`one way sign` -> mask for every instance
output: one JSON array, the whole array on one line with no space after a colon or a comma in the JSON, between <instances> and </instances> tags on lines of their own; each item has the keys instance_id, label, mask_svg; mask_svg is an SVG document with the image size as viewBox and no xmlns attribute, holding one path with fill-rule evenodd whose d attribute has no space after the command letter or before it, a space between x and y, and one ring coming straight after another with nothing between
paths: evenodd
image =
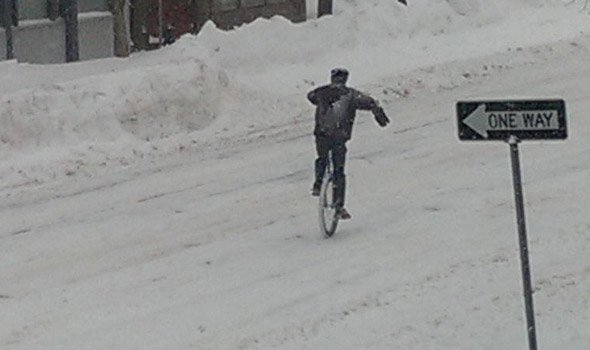
<instances>
[{"instance_id":1,"label":"one way sign","mask_svg":"<svg viewBox=\"0 0 590 350\"><path fill-rule=\"evenodd\" d=\"M567 139L565 104L563 100L514 100L512 101L483 101L457 102L458 127L460 140L500 140L505 141L514 136L521 140L542 139Z\"/></svg>"}]
</instances>

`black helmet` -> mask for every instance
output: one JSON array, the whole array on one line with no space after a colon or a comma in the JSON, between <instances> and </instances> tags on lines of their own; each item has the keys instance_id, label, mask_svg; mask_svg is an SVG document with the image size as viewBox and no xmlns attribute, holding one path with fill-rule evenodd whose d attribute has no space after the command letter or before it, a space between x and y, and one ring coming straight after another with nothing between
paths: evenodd
<instances>
[{"instance_id":1,"label":"black helmet","mask_svg":"<svg viewBox=\"0 0 590 350\"><path fill-rule=\"evenodd\" d=\"M346 83L347 80L349 75L349 71L345 68L335 68L331 70L331 79L332 83Z\"/></svg>"}]
</instances>

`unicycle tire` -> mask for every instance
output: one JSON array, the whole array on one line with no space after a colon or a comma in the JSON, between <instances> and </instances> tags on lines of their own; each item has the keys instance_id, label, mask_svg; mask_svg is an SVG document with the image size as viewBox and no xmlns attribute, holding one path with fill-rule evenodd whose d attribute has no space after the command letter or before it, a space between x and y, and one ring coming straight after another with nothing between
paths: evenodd
<instances>
[{"instance_id":1,"label":"unicycle tire","mask_svg":"<svg viewBox=\"0 0 590 350\"><path fill-rule=\"evenodd\" d=\"M334 193L333 189L334 185L332 174L327 174L324 178L322 182L319 199L319 224L322 235L326 238L332 237L336 230L338 223L338 218L334 204Z\"/></svg>"}]
</instances>

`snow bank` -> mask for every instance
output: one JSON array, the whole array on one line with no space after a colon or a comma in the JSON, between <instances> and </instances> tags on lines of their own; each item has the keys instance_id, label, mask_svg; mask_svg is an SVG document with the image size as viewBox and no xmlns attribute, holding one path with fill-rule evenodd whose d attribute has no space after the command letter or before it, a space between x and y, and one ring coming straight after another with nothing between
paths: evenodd
<instances>
[{"instance_id":1,"label":"snow bank","mask_svg":"<svg viewBox=\"0 0 590 350\"><path fill-rule=\"evenodd\" d=\"M0 145L1 177L9 183L22 175L27 182L38 173L55 177L61 174L71 174L86 163L104 164L112 158L127 162L132 157L157 149L156 144L144 147L153 140L161 140L177 135L200 131L214 123L219 114L221 89L228 88L228 79L222 72L198 60L193 60L146 68L142 67L62 83L46 84L37 87L17 91L0 97Z\"/></svg>"},{"instance_id":2,"label":"snow bank","mask_svg":"<svg viewBox=\"0 0 590 350\"><path fill-rule=\"evenodd\" d=\"M384 77L410 72L422 67L487 55L514 47L533 45L575 36L589 27L587 17L574 8L566 8L560 0L515 0L431 0L411 1L407 8L391 0L336 1L335 15L294 25L282 17L260 19L229 32L221 31L209 22L197 36L186 35L174 45L155 52L139 53L126 60L110 59L65 65L38 66L8 62L0 64L4 86L0 86L0 177L3 186L73 173L85 167L91 175L90 165L103 165L115 158L124 164L139 158L177 151L195 144L200 146L223 139L234 138L303 120L310 108L302 97L310 88L325 81L328 70L337 65L346 65L352 72L352 84L364 86ZM443 73L429 78L439 81L446 79Z\"/></svg>"},{"instance_id":3,"label":"snow bank","mask_svg":"<svg viewBox=\"0 0 590 350\"><path fill-rule=\"evenodd\" d=\"M0 100L0 122L4 126L0 131L0 150L4 151L10 148L30 151L36 147L66 146L83 142L112 141L132 135L143 140L161 138L184 132L200 130L211 124L217 114L219 89L227 84L220 73L199 61L188 64L177 64L147 69L140 69L91 77L75 81L48 85L38 88L22 90L12 94L3 96Z\"/></svg>"},{"instance_id":4,"label":"snow bank","mask_svg":"<svg viewBox=\"0 0 590 350\"><path fill-rule=\"evenodd\" d=\"M578 35L581 28L587 27L587 17L573 8L566 8L561 1L504 0L494 1L472 0L439 0L411 1L407 8L392 0L369 0L363 1L343 0L335 2L335 15L323 17L319 20L295 25L281 18L261 19L231 32L220 32L212 25L206 26L197 37L187 36L179 44L183 50L190 50L192 44L206 47L212 58L225 69L234 71L240 80L254 89L261 89L268 93L287 95L301 92L310 86L303 83L325 81L329 69L337 65L350 67L352 83L362 85L372 82L385 75L393 75L438 63L483 56L503 51L510 47L536 45ZM570 27L559 25L570 20Z\"/></svg>"}]
</instances>

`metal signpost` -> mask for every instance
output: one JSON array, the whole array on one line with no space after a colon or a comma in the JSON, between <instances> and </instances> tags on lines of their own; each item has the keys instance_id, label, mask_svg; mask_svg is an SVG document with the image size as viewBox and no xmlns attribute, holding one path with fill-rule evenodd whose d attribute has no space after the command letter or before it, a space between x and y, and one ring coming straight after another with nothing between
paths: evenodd
<instances>
[{"instance_id":1,"label":"metal signpost","mask_svg":"<svg viewBox=\"0 0 590 350\"><path fill-rule=\"evenodd\" d=\"M13 34L12 30L14 13L13 12L15 4L10 0L0 0L1 2L0 6L2 6L2 22L4 25L6 45L6 59L9 60L14 59Z\"/></svg>"},{"instance_id":2,"label":"metal signpost","mask_svg":"<svg viewBox=\"0 0 590 350\"><path fill-rule=\"evenodd\" d=\"M533 301L533 290L531 280L528 246L526 231L524 204L518 147L518 143L522 140L542 140L555 139L559 140L567 138L567 132L565 108L565 102L560 99L555 100L499 101L487 101L457 102L457 110L459 139L463 141L506 141L510 147L516 210L517 225L519 238L520 254L527 325L528 341L530 350L537 350L536 334Z\"/></svg>"},{"instance_id":3,"label":"metal signpost","mask_svg":"<svg viewBox=\"0 0 590 350\"><path fill-rule=\"evenodd\" d=\"M162 47L163 43L163 33L164 29L163 16L163 0L159 0L158 3L158 20L159 30L158 43L158 47Z\"/></svg>"},{"instance_id":4,"label":"metal signpost","mask_svg":"<svg viewBox=\"0 0 590 350\"><path fill-rule=\"evenodd\" d=\"M79 41L78 18L78 0L65 0L63 3L63 16L65 24L65 42L66 50L65 52L66 62L72 62L79 61Z\"/></svg>"}]
</instances>

